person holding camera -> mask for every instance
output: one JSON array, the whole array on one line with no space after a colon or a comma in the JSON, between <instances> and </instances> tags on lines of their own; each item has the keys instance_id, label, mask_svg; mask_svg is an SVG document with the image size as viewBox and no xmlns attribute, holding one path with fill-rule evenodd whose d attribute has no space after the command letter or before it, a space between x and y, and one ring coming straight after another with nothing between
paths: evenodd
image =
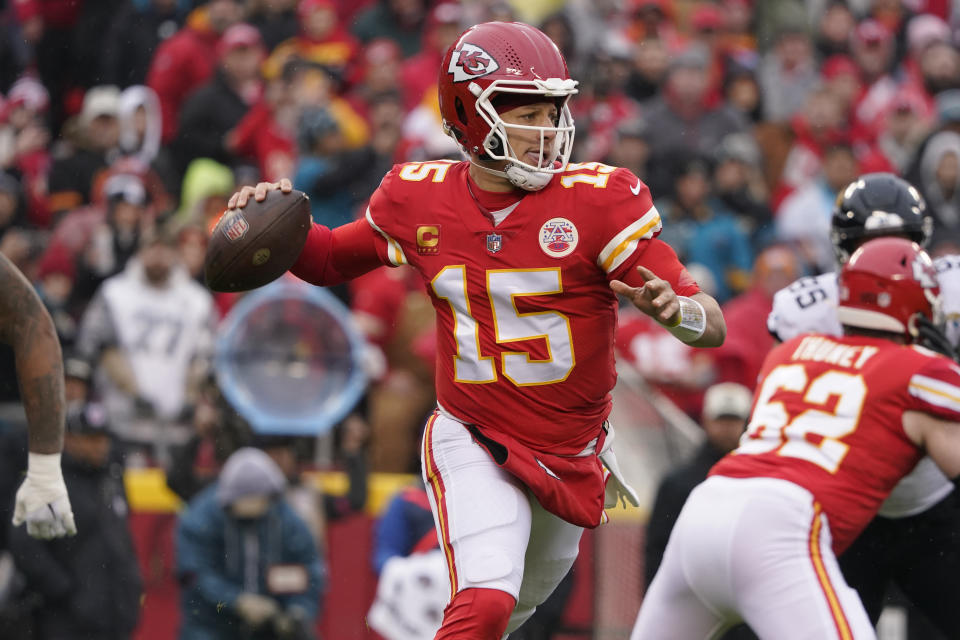
<instances>
[{"instance_id":1,"label":"person holding camera","mask_svg":"<svg viewBox=\"0 0 960 640\"><path fill-rule=\"evenodd\" d=\"M262 639L305 640L311 638L318 613L323 576L323 566L309 528L283 497L286 480L280 468L263 450L244 446L227 459L217 481L195 496L181 515L176 534L177 574L182 586L182 624L179 640Z\"/></svg>"}]
</instances>

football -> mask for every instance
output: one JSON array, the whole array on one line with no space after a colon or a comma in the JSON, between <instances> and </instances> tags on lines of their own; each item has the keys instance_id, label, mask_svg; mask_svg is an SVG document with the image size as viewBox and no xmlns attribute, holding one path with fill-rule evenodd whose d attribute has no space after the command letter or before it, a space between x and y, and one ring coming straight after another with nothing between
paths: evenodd
<instances>
[{"instance_id":1,"label":"football","mask_svg":"<svg viewBox=\"0 0 960 640\"><path fill-rule=\"evenodd\" d=\"M226 211L212 232L205 256L204 273L206 284L212 290L222 292L246 291L262 286L278 278L295 263L305 243L311 225L310 200L303 192L295 190L287 193L272 189L261 203L250 199L244 208Z\"/></svg>"}]
</instances>

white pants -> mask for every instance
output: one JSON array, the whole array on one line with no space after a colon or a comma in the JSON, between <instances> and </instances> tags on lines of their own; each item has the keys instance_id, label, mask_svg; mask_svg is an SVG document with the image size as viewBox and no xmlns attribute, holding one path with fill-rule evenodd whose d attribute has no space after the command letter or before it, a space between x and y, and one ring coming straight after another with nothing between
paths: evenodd
<instances>
[{"instance_id":1,"label":"white pants","mask_svg":"<svg viewBox=\"0 0 960 640\"><path fill-rule=\"evenodd\" d=\"M714 638L738 622L745 621L762 640L855 640L876 638L874 631L856 592L845 583L833 552L827 520L808 491L788 481L763 478L737 479L714 475L694 489L684 506L673 529L661 565L643 601L630 640L703 640Z\"/></svg>"},{"instance_id":2,"label":"white pants","mask_svg":"<svg viewBox=\"0 0 960 640\"><path fill-rule=\"evenodd\" d=\"M475 443L464 425L443 415L435 414L426 424L422 449L423 474L442 549L446 557L452 586L451 596L463 589L477 587L502 590L518 600L506 631L517 629L551 593L570 569L578 553L582 528L567 522L545 510L517 479L497 466L483 447Z\"/></svg>"}]
</instances>

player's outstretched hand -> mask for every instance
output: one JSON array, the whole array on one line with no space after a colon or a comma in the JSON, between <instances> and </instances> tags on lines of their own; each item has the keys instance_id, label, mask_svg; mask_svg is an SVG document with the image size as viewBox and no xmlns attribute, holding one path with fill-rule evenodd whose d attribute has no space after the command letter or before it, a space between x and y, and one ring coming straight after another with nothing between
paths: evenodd
<instances>
[{"instance_id":1,"label":"player's outstretched hand","mask_svg":"<svg viewBox=\"0 0 960 640\"><path fill-rule=\"evenodd\" d=\"M917 343L931 350L944 355L958 362L958 354L948 338L941 328L924 315L918 314L916 317Z\"/></svg>"},{"instance_id":2,"label":"player's outstretched hand","mask_svg":"<svg viewBox=\"0 0 960 640\"><path fill-rule=\"evenodd\" d=\"M658 277L646 267L638 266L637 271L645 281L642 287L633 287L619 280L610 281L610 286L613 291L631 301L635 307L664 325L673 326L679 323L680 313L680 305L676 294L668 282Z\"/></svg>"},{"instance_id":3,"label":"player's outstretched hand","mask_svg":"<svg viewBox=\"0 0 960 640\"><path fill-rule=\"evenodd\" d=\"M230 197L227 207L229 209L244 208L251 197L256 201L260 202L264 200L268 192L272 190L278 189L285 193L290 193L293 189L291 180L284 178L277 182L260 182L254 187L248 186L244 186Z\"/></svg>"},{"instance_id":4,"label":"player's outstretched hand","mask_svg":"<svg viewBox=\"0 0 960 640\"><path fill-rule=\"evenodd\" d=\"M48 539L77 534L73 514L60 466L60 454L49 455L30 453L27 475L16 494L13 521L14 527L26 522L27 533L34 538Z\"/></svg>"}]
</instances>

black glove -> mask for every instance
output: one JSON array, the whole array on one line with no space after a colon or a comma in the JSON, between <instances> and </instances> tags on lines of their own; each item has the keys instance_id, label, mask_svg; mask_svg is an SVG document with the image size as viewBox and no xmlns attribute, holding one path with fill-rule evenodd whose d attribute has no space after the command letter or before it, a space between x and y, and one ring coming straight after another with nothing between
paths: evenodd
<instances>
[{"instance_id":1,"label":"black glove","mask_svg":"<svg viewBox=\"0 0 960 640\"><path fill-rule=\"evenodd\" d=\"M946 356L955 361L959 361L958 354L946 336L943 330L924 315L920 314L916 318L915 324L917 332L916 343L931 350Z\"/></svg>"}]
</instances>

